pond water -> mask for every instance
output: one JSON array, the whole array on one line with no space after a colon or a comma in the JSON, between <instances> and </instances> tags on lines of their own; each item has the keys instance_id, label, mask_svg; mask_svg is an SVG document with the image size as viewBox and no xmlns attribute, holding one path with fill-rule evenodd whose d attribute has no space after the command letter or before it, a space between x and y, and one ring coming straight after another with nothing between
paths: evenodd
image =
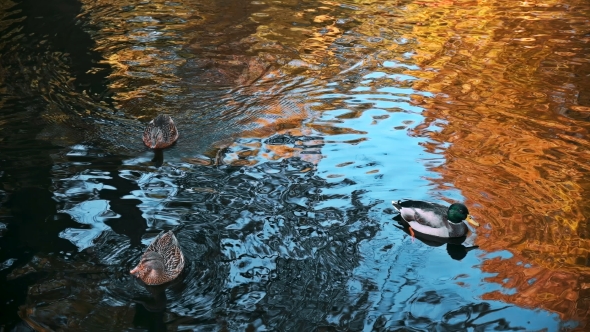
<instances>
[{"instance_id":1,"label":"pond water","mask_svg":"<svg viewBox=\"0 0 590 332\"><path fill-rule=\"evenodd\" d=\"M375 1L101 0L23 1L5 0L0 3L0 330L7 331L167 331L583 331L590 328L590 202L590 2L583 0L558 1L458 0ZM461 245L434 244L412 239L397 223L390 201L411 198L445 203L464 201L481 227L472 230ZM128 273L150 242L161 230L175 230L188 263L179 280L162 287L145 287ZM171 114L177 124L181 139L164 153L163 165L157 168L140 138L145 124L159 113Z\"/></svg>"}]
</instances>

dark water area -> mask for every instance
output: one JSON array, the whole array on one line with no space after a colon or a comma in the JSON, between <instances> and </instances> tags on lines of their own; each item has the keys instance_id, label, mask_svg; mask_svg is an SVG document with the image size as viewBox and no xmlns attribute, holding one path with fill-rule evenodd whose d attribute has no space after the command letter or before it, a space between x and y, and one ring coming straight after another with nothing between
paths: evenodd
<instances>
[{"instance_id":1,"label":"dark water area","mask_svg":"<svg viewBox=\"0 0 590 332\"><path fill-rule=\"evenodd\" d=\"M590 5L585 1L552 2L474 1L174 1L4 0L0 4L0 331L586 331L590 314L590 152ZM412 239L390 205L396 199L419 199L443 203L464 202L481 226L456 243L439 243L423 237ZM169 285L146 287L129 274L152 239L162 230L175 230L187 262L183 274ZM163 164L157 168L140 138L145 124L159 113L171 114L179 128L179 142L163 152Z\"/></svg>"}]
</instances>

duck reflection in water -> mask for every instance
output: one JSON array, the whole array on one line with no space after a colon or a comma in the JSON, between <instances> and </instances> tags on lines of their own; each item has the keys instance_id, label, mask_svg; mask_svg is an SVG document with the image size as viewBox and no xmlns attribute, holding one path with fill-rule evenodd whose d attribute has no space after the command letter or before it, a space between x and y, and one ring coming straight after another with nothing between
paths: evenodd
<instances>
[{"instance_id":1,"label":"duck reflection in water","mask_svg":"<svg viewBox=\"0 0 590 332\"><path fill-rule=\"evenodd\" d=\"M172 118L168 115L161 114L148 123L143 133L143 143L149 148L154 150L154 157L151 161L155 163L155 167L160 167L163 163L163 149L167 148L174 144L179 137L179 133Z\"/></svg>"},{"instance_id":2,"label":"duck reflection in water","mask_svg":"<svg viewBox=\"0 0 590 332\"><path fill-rule=\"evenodd\" d=\"M148 285L140 281L143 287L147 290L148 294L146 295L134 297L132 302L136 303L135 314L133 318L133 326L140 328L144 328L150 331L159 332L168 330L166 320L167 297L166 290L171 291L177 294L181 293L185 287L184 278L186 274L184 270L177 278L169 282L159 285Z\"/></svg>"},{"instance_id":3,"label":"duck reflection in water","mask_svg":"<svg viewBox=\"0 0 590 332\"><path fill-rule=\"evenodd\" d=\"M137 327L145 327L150 331L166 331L167 329L164 320L165 312L167 304L166 289L169 285L165 285L151 286L143 284L143 285L148 292L149 296L138 297L134 298L134 302L141 305L137 306L133 320L133 325Z\"/></svg>"},{"instance_id":4,"label":"duck reflection in water","mask_svg":"<svg viewBox=\"0 0 590 332\"><path fill-rule=\"evenodd\" d=\"M460 237L448 238L441 238L432 236L427 234L423 234L415 231L413 233L406 221L399 215L393 218L399 224L394 226L402 230L411 237L419 240L429 246L438 247L447 244L447 252L452 259L461 261L466 256L469 251L479 248L479 246L464 246L463 243L466 239L466 234Z\"/></svg>"},{"instance_id":5,"label":"duck reflection in water","mask_svg":"<svg viewBox=\"0 0 590 332\"><path fill-rule=\"evenodd\" d=\"M459 237L445 239L439 238L426 234L419 233L417 232L411 233L410 228L404 220L399 216L392 218L400 224L394 226L402 230L407 234L423 242L423 243L432 247L439 247L446 244L447 246L447 252L452 259L460 261L466 256L469 251L479 248L479 246L471 246L467 247L462 244L467 239L466 235Z\"/></svg>"}]
</instances>

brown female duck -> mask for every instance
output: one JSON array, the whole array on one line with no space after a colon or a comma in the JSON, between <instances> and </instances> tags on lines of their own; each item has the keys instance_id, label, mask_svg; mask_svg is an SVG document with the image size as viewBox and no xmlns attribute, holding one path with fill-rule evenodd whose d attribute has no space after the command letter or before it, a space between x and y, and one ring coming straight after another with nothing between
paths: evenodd
<instances>
[{"instance_id":1,"label":"brown female duck","mask_svg":"<svg viewBox=\"0 0 590 332\"><path fill-rule=\"evenodd\" d=\"M171 117L167 115L160 114L150 122L145 129L143 135L143 141L146 146L153 149L162 149L170 146L178 139L179 135L178 131Z\"/></svg>"},{"instance_id":2,"label":"brown female duck","mask_svg":"<svg viewBox=\"0 0 590 332\"><path fill-rule=\"evenodd\" d=\"M180 274L184 267L184 257L178 242L172 231L165 232L163 230L148 247L142 256L138 265L129 272L139 278L147 285L159 285L173 280Z\"/></svg>"}]
</instances>

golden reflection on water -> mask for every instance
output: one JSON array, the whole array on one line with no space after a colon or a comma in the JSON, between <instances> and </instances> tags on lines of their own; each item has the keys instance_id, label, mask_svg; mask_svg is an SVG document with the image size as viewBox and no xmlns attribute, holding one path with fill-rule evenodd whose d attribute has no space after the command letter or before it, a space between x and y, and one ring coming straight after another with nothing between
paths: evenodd
<instances>
[{"instance_id":1,"label":"golden reflection on water","mask_svg":"<svg viewBox=\"0 0 590 332\"><path fill-rule=\"evenodd\" d=\"M524 306L547 308L558 313L565 319L584 319L590 316L590 245L587 216L590 212L588 197L590 166L588 162L588 135L590 124L580 109L589 106L583 95L590 91L590 82L583 76L590 71L588 41L579 39L576 31L590 29L588 3L578 1L565 5L561 1L531 2L488 1L484 2L456 2L434 7L414 4L404 20L418 23L407 37L416 39L415 61L421 65L421 71L412 71L412 75L422 77L413 85L416 89L438 93L434 98L426 101L424 114L426 123L443 119L446 123L439 132L415 130L414 135L424 135L437 143L452 143L445 153L447 163L434 169L444 176L436 180L441 186L451 182L462 191L474 215L486 226L478 229L477 244L489 252L508 250L514 256L506 259L489 259L484 262L482 270L497 274L487 280L501 284L507 289L517 289L511 295L496 291L486 294L485 298L502 300Z\"/></svg>"}]
</instances>

